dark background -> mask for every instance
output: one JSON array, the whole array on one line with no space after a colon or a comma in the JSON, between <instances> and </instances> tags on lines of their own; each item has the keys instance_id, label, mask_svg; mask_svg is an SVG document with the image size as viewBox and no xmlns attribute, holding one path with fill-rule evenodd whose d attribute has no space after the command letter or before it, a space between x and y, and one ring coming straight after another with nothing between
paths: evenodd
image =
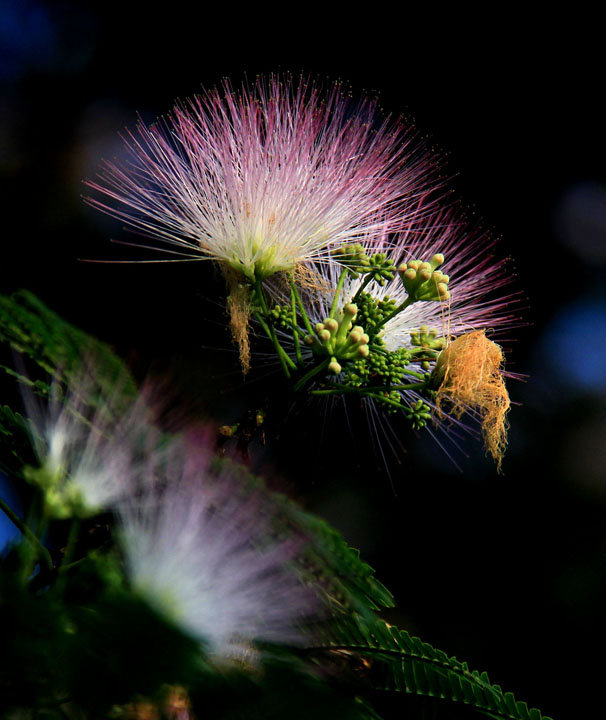
<instances>
[{"instance_id":1,"label":"dark background","mask_svg":"<svg viewBox=\"0 0 606 720\"><path fill-rule=\"evenodd\" d=\"M230 76L235 83L259 73L287 70L350 82L354 93L378 93L384 111L408 116L447 161L456 191L502 240L499 252L514 259L527 324L508 347L508 368L529 378L511 385L510 446L501 476L484 456L479 443L466 442L450 461L427 436L396 429L407 451L386 472L369 437L351 438L339 414L322 417L323 409L295 414L276 441L275 415L268 418L268 446L252 443L253 466L339 528L396 595L399 608L389 617L431 643L490 673L493 680L551 716L565 720L594 716L602 705L603 664L591 652L604 646L606 609L606 368L606 295L603 284L606 255L606 114L601 104L605 74L595 18L577 13L536 17L495 9L491 15L464 15L367 7L359 16L348 6L335 8L333 16L307 5L224 9L169 3L154 11L149 4L7 1L0 9L0 77L3 85L0 148L4 230L0 264L2 293L28 287L66 318L108 342L129 359L140 378L148 372L170 377L177 403L189 411L229 423L282 387L278 375L258 369L245 389L224 325L224 287L208 263L137 265L80 263L79 259L150 258L144 251L109 243L109 239L131 239L119 224L84 205L82 179L93 177L100 159L121 153L117 132L134 124L138 112L147 122L170 109L174 101Z\"/></svg>"}]
</instances>

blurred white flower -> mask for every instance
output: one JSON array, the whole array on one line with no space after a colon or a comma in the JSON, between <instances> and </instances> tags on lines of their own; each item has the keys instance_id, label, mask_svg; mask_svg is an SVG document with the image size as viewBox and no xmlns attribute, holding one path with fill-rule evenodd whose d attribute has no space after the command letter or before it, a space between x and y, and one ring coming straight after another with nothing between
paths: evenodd
<instances>
[{"instance_id":1,"label":"blurred white flower","mask_svg":"<svg viewBox=\"0 0 606 720\"><path fill-rule=\"evenodd\" d=\"M159 463L151 457L148 476L154 479L136 497L126 498L118 507L122 528L122 543L128 573L134 586L155 609L186 633L201 642L209 656L218 661L249 658L253 641L298 645L305 636L304 625L316 608L317 602L312 591L302 583L290 565L302 548L303 538L276 536L275 510L269 497L258 487L252 487L243 470L229 463L219 468L212 468L212 453L208 443L177 440Z\"/></svg>"},{"instance_id":2,"label":"blurred white flower","mask_svg":"<svg viewBox=\"0 0 606 720\"><path fill-rule=\"evenodd\" d=\"M140 439L150 443L155 432L148 420L148 412L142 397L133 402L115 402L121 391L121 382L117 379L113 398L103 398L87 370L83 367L82 372L64 386L56 380L52 382L48 399L43 404L30 393L24 395L32 444L39 463L39 467L29 467L26 471L29 480L42 488L46 515L57 517L86 516L110 509L119 498L132 491L137 482L140 463L136 458Z\"/></svg>"}]
</instances>

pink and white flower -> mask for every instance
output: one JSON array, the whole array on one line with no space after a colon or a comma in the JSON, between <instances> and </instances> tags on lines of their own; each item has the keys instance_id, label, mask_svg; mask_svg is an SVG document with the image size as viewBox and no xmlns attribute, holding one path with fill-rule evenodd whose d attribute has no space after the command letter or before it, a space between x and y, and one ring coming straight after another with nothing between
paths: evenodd
<instances>
[{"instance_id":1,"label":"pink and white flower","mask_svg":"<svg viewBox=\"0 0 606 720\"><path fill-rule=\"evenodd\" d=\"M418 198L430 192L436 167L407 126L379 115L374 100L351 101L338 84L326 93L309 81L272 76L236 93L226 80L225 85L176 106L170 114L149 127L142 123L125 137L128 163L105 162L97 180L86 183L106 199L88 198L90 204L122 220L145 235L179 249L174 252L196 259L210 258L227 264L251 279L261 279L305 261L324 258L332 247L364 237L371 241L407 225L417 216Z\"/></svg>"},{"instance_id":2,"label":"pink and white flower","mask_svg":"<svg viewBox=\"0 0 606 720\"><path fill-rule=\"evenodd\" d=\"M496 241L489 233L471 227L452 210L437 210L430 213L419 222L412 223L393 238L366 238L361 241L369 254L380 252L386 253L396 267L411 260L429 261L435 254L442 254L446 260L440 269L449 276L449 302L421 301L413 303L386 323L382 337L387 349L392 351L402 347L412 347L411 334L424 325L438 331L439 336L450 338L475 330L485 329L494 339L507 340L507 332L520 324L518 301L509 287L512 279L505 260L494 256L494 248ZM365 291L378 301L388 297L400 305L408 295L398 274L382 286L372 281ZM306 294L309 316L313 323L322 321L328 314L332 300L332 294L312 292ZM333 262L316 267L322 279L320 286L335 288L342 268ZM357 279L347 278L338 305L339 309L352 301L363 281L363 276Z\"/></svg>"}]
</instances>

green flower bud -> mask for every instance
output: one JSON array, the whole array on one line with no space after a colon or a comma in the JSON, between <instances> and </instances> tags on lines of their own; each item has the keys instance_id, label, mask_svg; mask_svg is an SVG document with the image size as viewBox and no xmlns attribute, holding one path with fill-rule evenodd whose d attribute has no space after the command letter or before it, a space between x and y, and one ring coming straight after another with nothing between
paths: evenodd
<instances>
[{"instance_id":1,"label":"green flower bud","mask_svg":"<svg viewBox=\"0 0 606 720\"><path fill-rule=\"evenodd\" d=\"M329 373L330 372L338 375L342 372L342 368L340 364L337 362L336 358L333 357L330 362L328 366Z\"/></svg>"}]
</instances>

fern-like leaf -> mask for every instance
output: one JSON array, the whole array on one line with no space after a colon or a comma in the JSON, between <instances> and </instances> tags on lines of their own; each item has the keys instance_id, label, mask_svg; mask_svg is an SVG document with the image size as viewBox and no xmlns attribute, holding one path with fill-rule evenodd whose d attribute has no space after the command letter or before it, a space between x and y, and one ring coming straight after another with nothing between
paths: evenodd
<instances>
[{"instance_id":1,"label":"fern-like leaf","mask_svg":"<svg viewBox=\"0 0 606 720\"><path fill-rule=\"evenodd\" d=\"M75 376L81 374L84 367L99 390L99 394L106 400L115 394L115 384L119 378L121 397L135 395L135 384L127 372L121 359L104 343L72 325L48 308L29 291L20 291L9 297L0 295L0 342L6 342L15 350L31 360L54 379L68 381ZM0 366L2 370L11 374L27 384L33 382L15 370L5 366Z\"/></svg>"},{"instance_id":2,"label":"fern-like leaf","mask_svg":"<svg viewBox=\"0 0 606 720\"><path fill-rule=\"evenodd\" d=\"M24 418L9 407L0 405L0 445L2 449L0 456L0 468L10 475L18 475L24 465L31 464L35 462L29 436L27 424Z\"/></svg>"},{"instance_id":3,"label":"fern-like leaf","mask_svg":"<svg viewBox=\"0 0 606 720\"><path fill-rule=\"evenodd\" d=\"M105 344L67 322L47 307L29 291L20 291L9 297L0 295L0 341L9 344L13 349L39 367L44 377L34 378L23 372L6 364L0 364L0 369L40 395L47 395L50 387L48 376L62 383L68 383L73 380L81 383L85 374L87 385L91 391L86 399L93 407L99 404L108 405L118 414L122 405L132 400L136 391L135 384L120 358Z\"/></svg>"},{"instance_id":4,"label":"fern-like leaf","mask_svg":"<svg viewBox=\"0 0 606 720\"><path fill-rule=\"evenodd\" d=\"M517 700L511 692L504 693L499 686L491 683L486 673L470 670L468 665L397 628L377 618L372 624L362 617L351 616L338 619L331 627L331 637L325 644L309 649L310 653L330 651L352 654L367 661L369 667L367 678L376 690L393 691L448 700L469 705L494 720L551 720L536 709L529 709L525 703Z\"/></svg>"},{"instance_id":5,"label":"fern-like leaf","mask_svg":"<svg viewBox=\"0 0 606 720\"><path fill-rule=\"evenodd\" d=\"M340 533L321 518L303 510L282 493L271 492L276 507L274 532L288 537L293 534L306 537L303 553L298 559L298 569L305 580L324 593L324 598L336 614L355 612L370 622L376 617L374 610L394 607L394 599L389 590L374 577L374 569L360 558L359 551L349 546ZM244 467L227 458L216 459L219 470L221 465L229 464L231 473L242 473L244 482L265 488L264 480L253 475Z\"/></svg>"}]
</instances>

